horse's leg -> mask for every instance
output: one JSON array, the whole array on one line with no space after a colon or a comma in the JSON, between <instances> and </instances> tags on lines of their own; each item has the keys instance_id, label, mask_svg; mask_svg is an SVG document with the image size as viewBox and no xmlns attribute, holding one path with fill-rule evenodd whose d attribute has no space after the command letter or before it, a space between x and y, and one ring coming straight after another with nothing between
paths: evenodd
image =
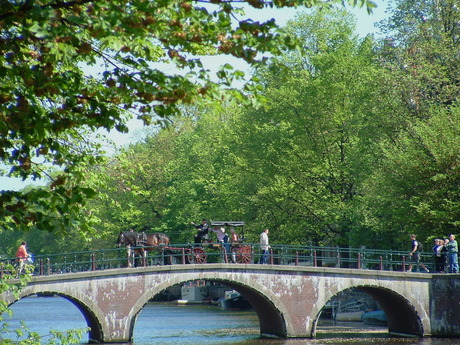
<instances>
[{"instance_id":1,"label":"horse's leg","mask_svg":"<svg viewBox=\"0 0 460 345\"><path fill-rule=\"evenodd\" d=\"M132 267L132 262L134 254L134 253L130 245L127 245L127 261L128 267Z\"/></svg>"},{"instance_id":2,"label":"horse's leg","mask_svg":"<svg viewBox=\"0 0 460 345\"><path fill-rule=\"evenodd\" d=\"M161 257L162 255L163 260L163 264L166 265L170 264L170 260L167 254L167 253L164 248L160 248L159 250Z\"/></svg>"},{"instance_id":3,"label":"horse's leg","mask_svg":"<svg viewBox=\"0 0 460 345\"><path fill-rule=\"evenodd\" d=\"M143 266L149 266L149 261L148 263L149 256L148 258L149 254L148 249L144 248L143 253Z\"/></svg>"},{"instance_id":4,"label":"horse's leg","mask_svg":"<svg viewBox=\"0 0 460 345\"><path fill-rule=\"evenodd\" d=\"M126 246L127 256L127 267L131 267L130 257L131 255L131 251L129 245Z\"/></svg>"},{"instance_id":5,"label":"horse's leg","mask_svg":"<svg viewBox=\"0 0 460 345\"><path fill-rule=\"evenodd\" d=\"M143 251L143 265L144 267L149 266L149 261L148 263L149 256L148 258L149 254L149 250L148 248L144 248Z\"/></svg>"},{"instance_id":6,"label":"horse's leg","mask_svg":"<svg viewBox=\"0 0 460 345\"><path fill-rule=\"evenodd\" d=\"M139 265L139 258L140 254L139 249L136 249L134 252L133 265L134 267L138 267Z\"/></svg>"},{"instance_id":7,"label":"horse's leg","mask_svg":"<svg viewBox=\"0 0 460 345\"><path fill-rule=\"evenodd\" d=\"M160 249L159 249L164 260L163 261L164 265L171 265L173 264L172 259L173 261L172 252L172 251L163 247Z\"/></svg>"},{"instance_id":8,"label":"horse's leg","mask_svg":"<svg viewBox=\"0 0 460 345\"><path fill-rule=\"evenodd\" d=\"M146 266L146 250L143 248L141 248L137 250L137 258L135 261L135 267L144 266Z\"/></svg>"},{"instance_id":9,"label":"horse's leg","mask_svg":"<svg viewBox=\"0 0 460 345\"><path fill-rule=\"evenodd\" d=\"M164 249L160 247L157 247L157 253L159 257L157 265L159 266L162 265L167 265L167 258L166 258Z\"/></svg>"}]
</instances>

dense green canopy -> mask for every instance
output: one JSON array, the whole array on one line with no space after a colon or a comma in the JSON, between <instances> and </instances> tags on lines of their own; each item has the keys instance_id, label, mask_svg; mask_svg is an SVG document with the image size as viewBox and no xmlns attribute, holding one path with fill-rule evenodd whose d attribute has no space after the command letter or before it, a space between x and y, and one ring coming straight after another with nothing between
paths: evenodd
<instances>
[{"instance_id":1,"label":"dense green canopy","mask_svg":"<svg viewBox=\"0 0 460 345\"><path fill-rule=\"evenodd\" d=\"M450 70L426 73L423 81L400 61L407 56L407 46L403 40L388 45L388 39L380 42L368 37L363 39L354 34L354 19L342 11L320 11L309 14L300 14L284 30L299 40L305 48L284 54L282 58L257 72L266 102L263 108L243 107L229 100L217 107L194 107L175 119L169 128L154 132L119 156L110 169L106 192L111 197L98 213L103 221L99 230L110 233L133 224L167 232L178 244L190 240L192 230L188 224L204 217L211 219L238 219L246 222L246 239L256 241L263 227L269 227L272 240L281 243L316 244L404 249L410 233L416 232L424 242L457 230L460 213L458 206L459 156L456 149L460 139L459 112L455 99L438 98L445 85L438 91L432 87L431 96L414 99L414 94L427 92L428 74L457 88L455 80L449 81ZM447 57L456 52L425 43L432 51L423 52ZM419 60L425 70L439 68L436 61Z\"/></svg>"},{"instance_id":2,"label":"dense green canopy","mask_svg":"<svg viewBox=\"0 0 460 345\"><path fill-rule=\"evenodd\" d=\"M147 124L166 121L182 107L204 99L214 101L223 98L223 88L228 88L234 79L242 78L242 73L225 64L214 78L202 64L199 57L207 55L231 55L255 66L265 59L264 53L278 54L295 46L294 40L278 31L274 19L262 23L244 16L237 5L246 3L254 8L300 6L327 6L341 1L294 0L290 1L192 1L176 0L160 1L102 0L98 1L80 0L66 2L46 0L3 0L0 13L0 158L7 166L6 176L50 180L49 188L35 189L19 192L3 191L0 196L0 225L2 229L19 228L23 230L37 229L64 232L76 227L89 232L88 214L80 212L87 198L95 196L95 187L88 182L87 167L102 163L103 153L91 134L99 129L127 131L126 120L135 116ZM257 93L257 86L250 80L240 91L231 93L233 98L253 102L256 98L241 95ZM361 0L358 4L371 10L374 5L370 0Z\"/></svg>"},{"instance_id":3,"label":"dense green canopy","mask_svg":"<svg viewBox=\"0 0 460 345\"><path fill-rule=\"evenodd\" d=\"M459 229L459 167L458 52L457 9L449 0L437 5L429 1L395 1L388 21L380 24L386 39L356 37L353 17L339 9L302 13L280 31L273 20L263 23L243 17L235 2L133 1L79 1L68 3L42 1L10 2L0 12L1 61L0 112L0 157L11 168L6 175L50 179L44 188L31 187L19 192L3 191L0 196L2 236L15 242L19 237L12 230L28 230L42 252L84 247L95 248L113 245L114 234L130 226L167 232L177 244L191 239L190 221L231 219L246 222L247 240L256 240L262 228L269 227L274 242L400 248L412 231L425 241ZM93 133L98 129L126 131L126 121L134 116L149 124L160 124L145 139L108 159ZM200 55L233 55L257 68L240 89L232 90L232 81L244 76L227 64L213 77L202 64ZM317 6L336 2L250 2L252 7ZM72 234L71 240L55 238L54 233ZM372 2L358 3L372 9Z\"/></svg>"}]
</instances>

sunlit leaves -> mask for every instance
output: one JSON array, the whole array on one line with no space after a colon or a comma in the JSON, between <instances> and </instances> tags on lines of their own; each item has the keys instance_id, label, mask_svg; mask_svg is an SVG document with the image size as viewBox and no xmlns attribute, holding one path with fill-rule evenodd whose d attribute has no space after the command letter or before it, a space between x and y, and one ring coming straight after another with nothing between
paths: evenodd
<instances>
[{"instance_id":1,"label":"sunlit leaves","mask_svg":"<svg viewBox=\"0 0 460 345\"><path fill-rule=\"evenodd\" d=\"M93 183L86 173L93 167L104 164L102 157L105 153L88 134L99 129L127 131L126 122L133 116L148 124L165 124L185 106L193 105L204 99L215 102L231 97L257 105L259 89L252 80L240 90L227 90L243 80L241 71L225 68L215 75L211 74L198 58L203 55L230 55L256 66L269 56L278 54L295 46L295 40L278 30L274 21L261 22L245 17L237 2L148 1L113 0L65 2L39 1L3 1L0 13L0 141L0 157L6 165L3 175L24 179L31 178L49 182L49 187L22 193L3 191L0 196L1 208L0 229L55 229L66 234L73 227L88 228L83 213L78 214L78 209L83 209L89 196L87 184ZM271 2L261 1L246 1L252 7L328 6L342 1L295 0ZM372 7L373 2L364 0L354 4Z\"/></svg>"},{"instance_id":2,"label":"sunlit leaves","mask_svg":"<svg viewBox=\"0 0 460 345\"><path fill-rule=\"evenodd\" d=\"M249 97L240 100L241 94L235 93L231 101L222 103L220 107L187 109L192 115L188 118L175 118L170 129L153 133L146 143L133 146L129 156L123 156L114 174L112 213L107 220L114 229L141 222L154 227L164 227L176 241L187 238L189 222L200 218L244 220L249 224L247 239L256 241L259 228L270 224L273 239L285 243L323 243L327 240L348 244L346 235L353 227L352 204L362 179L369 174L373 162L371 138L376 132L369 123L376 109L368 107L376 93L373 86L380 72L374 61L373 45L370 40L360 40L352 34L353 22L341 12L322 12L301 16L284 31L322 48L320 54L305 50L312 58L303 62L300 56L286 55L275 66L257 74L259 85L253 91L261 94L267 100L263 108L238 106L243 102L249 106L261 98ZM230 85L232 81L231 66L224 66L218 75ZM117 186L122 179L124 188ZM331 21L335 25L322 25Z\"/></svg>"},{"instance_id":3,"label":"sunlit leaves","mask_svg":"<svg viewBox=\"0 0 460 345\"><path fill-rule=\"evenodd\" d=\"M436 234L440 235L449 232L453 232L458 226L459 195L460 158L457 148L460 136L459 110L455 107L449 110L433 109L432 117L427 121L418 121L412 125L410 129L400 134L396 142L387 142L383 144L385 152L385 165L373 173L376 177L368 187L371 192L367 198L377 205L375 212L383 213L385 203L392 204L386 210L386 216L399 225L402 230L417 232L422 236L426 237ZM375 189L380 190L378 198Z\"/></svg>"}]
</instances>

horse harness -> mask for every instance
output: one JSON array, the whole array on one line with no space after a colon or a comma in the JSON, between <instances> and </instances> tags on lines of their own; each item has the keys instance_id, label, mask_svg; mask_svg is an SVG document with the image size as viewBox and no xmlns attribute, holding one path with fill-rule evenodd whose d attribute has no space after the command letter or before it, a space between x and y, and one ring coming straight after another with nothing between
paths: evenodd
<instances>
[{"instance_id":1,"label":"horse harness","mask_svg":"<svg viewBox=\"0 0 460 345\"><path fill-rule=\"evenodd\" d=\"M126 240L128 245L135 247L145 246L147 243L147 234L144 232L140 233L136 232L126 232L122 234L124 236Z\"/></svg>"}]
</instances>

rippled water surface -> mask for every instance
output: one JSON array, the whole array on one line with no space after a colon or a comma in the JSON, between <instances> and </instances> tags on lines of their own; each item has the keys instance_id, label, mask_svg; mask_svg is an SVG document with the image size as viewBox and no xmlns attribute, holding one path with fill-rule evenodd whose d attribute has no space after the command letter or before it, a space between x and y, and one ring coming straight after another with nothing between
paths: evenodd
<instances>
[{"instance_id":1,"label":"rippled water surface","mask_svg":"<svg viewBox=\"0 0 460 345\"><path fill-rule=\"evenodd\" d=\"M216 306L200 305L179 306L173 303L155 303L147 304L137 318L134 330L134 345L163 345L190 344L205 345L209 344L222 345L330 345L391 345L396 344L419 345L460 345L460 339L412 338L397 338L389 336L386 328L365 326L359 322L343 323L320 322L317 329L317 337L313 339L260 339L259 334L259 324L256 314L252 311L234 311L222 310ZM86 323L81 313L71 302L59 297L28 297L12 305L13 318L6 318L13 328L19 326L19 320L24 320L28 328L43 335L48 334L51 329L63 331L65 330L86 327ZM84 343L88 343L88 335L83 338ZM9 338L14 340L14 335L10 334Z\"/></svg>"}]
</instances>

